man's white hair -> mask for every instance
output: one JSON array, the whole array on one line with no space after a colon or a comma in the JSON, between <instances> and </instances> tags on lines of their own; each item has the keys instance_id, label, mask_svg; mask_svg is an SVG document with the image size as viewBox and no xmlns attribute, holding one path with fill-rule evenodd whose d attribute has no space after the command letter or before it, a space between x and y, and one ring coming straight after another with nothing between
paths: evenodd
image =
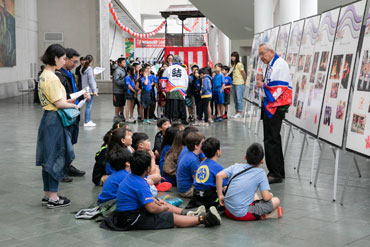
<instances>
[{"instance_id":1,"label":"man's white hair","mask_svg":"<svg viewBox=\"0 0 370 247\"><path fill-rule=\"evenodd\" d=\"M269 43L267 42L263 42L265 43L261 43L259 46L259 47L264 46L265 46L267 50L272 51L274 51L274 47Z\"/></svg>"}]
</instances>

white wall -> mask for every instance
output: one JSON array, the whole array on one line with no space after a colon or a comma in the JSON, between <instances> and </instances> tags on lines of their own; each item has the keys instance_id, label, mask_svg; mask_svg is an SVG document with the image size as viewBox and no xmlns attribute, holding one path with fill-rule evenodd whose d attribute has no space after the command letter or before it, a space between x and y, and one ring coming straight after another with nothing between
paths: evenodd
<instances>
[{"instance_id":1,"label":"white wall","mask_svg":"<svg viewBox=\"0 0 370 247\"><path fill-rule=\"evenodd\" d=\"M63 32L64 36L63 46L76 49L82 56L89 54L93 55L95 59L97 56L97 21L98 15L96 3L98 1L88 0L65 0L61 1L39 0L37 1L39 28L38 36L39 40L38 44L39 52L39 56L41 56L50 43L44 43L44 32Z\"/></svg>"},{"instance_id":2,"label":"white wall","mask_svg":"<svg viewBox=\"0 0 370 247\"><path fill-rule=\"evenodd\" d=\"M37 0L17 0L15 3L15 10L16 40L16 66L12 67L0 67L0 99L18 95L17 84L16 82L26 80L35 77L34 68L31 74L31 64L33 69L38 59L37 34L38 27L37 16ZM27 86L26 81L23 86Z\"/></svg>"},{"instance_id":3,"label":"white wall","mask_svg":"<svg viewBox=\"0 0 370 247\"><path fill-rule=\"evenodd\" d=\"M128 37L126 38L132 37L120 29L115 23L111 17L109 25L110 26L109 39L109 47L110 59L114 60L118 59L122 54L125 58L125 38ZM114 35L115 25L116 27L116 33L114 37ZM113 49L112 47L113 44Z\"/></svg>"}]
</instances>

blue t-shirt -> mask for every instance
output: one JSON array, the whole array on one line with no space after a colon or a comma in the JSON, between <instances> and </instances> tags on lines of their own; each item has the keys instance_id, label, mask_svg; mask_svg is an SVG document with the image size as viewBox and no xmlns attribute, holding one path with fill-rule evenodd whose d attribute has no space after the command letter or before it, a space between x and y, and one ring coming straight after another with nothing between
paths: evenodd
<instances>
[{"instance_id":1,"label":"blue t-shirt","mask_svg":"<svg viewBox=\"0 0 370 247\"><path fill-rule=\"evenodd\" d=\"M162 152L161 152L159 164L160 172L162 177L164 176L163 171L163 167L165 159L165 156L169 150L171 146L169 145L165 145L163 148Z\"/></svg>"},{"instance_id":2,"label":"blue t-shirt","mask_svg":"<svg viewBox=\"0 0 370 247\"><path fill-rule=\"evenodd\" d=\"M130 85L135 91L135 81L133 80L132 79L128 74L125 78L125 84L127 89L127 93L128 95L132 95L133 93L129 88L128 86Z\"/></svg>"},{"instance_id":3,"label":"blue t-shirt","mask_svg":"<svg viewBox=\"0 0 370 247\"><path fill-rule=\"evenodd\" d=\"M141 177L134 174L129 174L120 184L118 189L116 201L116 211L130 211L142 208L149 203L154 202L153 196L151 192L149 184Z\"/></svg>"},{"instance_id":4,"label":"blue t-shirt","mask_svg":"<svg viewBox=\"0 0 370 247\"><path fill-rule=\"evenodd\" d=\"M197 190L207 190L216 188L216 175L221 171L224 169L221 165L213 160L209 159L205 159L200 165L196 173L194 180L194 189ZM227 181L226 178L223 182L223 186L227 186Z\"/></svg>"},{"instance_id":5,"label":"blue t-shirt","mask_svg":"<svg viewBox=\"0 0 370 247\"><path fill-rule=\"evenodd\" d=\"M232 85L232 78L230 76L226 76L225 79L225 86L229 86Z\"/></svg>"},{"instance_id":6,"label":"blue t-shirt","mask_svg":"<svg viewBox=\"0 0 370 247\"><path fill-rule=\"evenodd\" d=\"M188 151L183 155L181 159L178 159L177 167L176 172L177 187L179 192L183 193L187 191L192 187L193 181L193 177L196 173L200 163L198 155L197 155L193 152Z\"/></svg>"},{"instance_id":7,"label":"blue t-shirt","mask_svg":"<svg viewBox=\"0 0 370 247\"><path fill-rule=\"evenodd\" d=\"M117 171L111 174L108 178L104 183L103 188L101 194L98 195L98 203L100 204L116 198L117 194L117 190L119 186L122 181L129 173L124 169L123 170Z\"/></svg>"},{"instance_id":8,"label":"blue t-shirt","mask_svg":"<svg viewBox=\"0 0 370 247\"><path fill-rule=\"evenodd\" d=\"M146 92L150 92L152 89L152 85L151 85L154 81L155 83L155 77L150 75L148 77L148 83L146 86L144 83L146 79L144 76L141 79L142 86L143 90L148 91Z\"/></svg>"},{"instance_id":9,"label":"blue t-shirt","mask_svg":"<svg viewBox=\"0 0 370 247\"><path fill-rule=\"evenodd\" d=\"M214 77L213 82L213 88L216 89L220 89L222 86L222 84L225 84L225 77L221 72L220 74L216 74Z\"/></svg>"},{"instance_id":10,"label":"blue t-shirt","mask_svg":"<svg viewBox=\"0 0 370 247\"><path fill-rule=\"evenodd\" d=\"M267 176L265 172L262 168L257 168L255 167L240 175L233 179L229 186L227 193L225 197L225 206L227 210L237 217L242 217L246 215L248 211L249 206L254 200L255 192L256 194L258 187L262 191L271 190L268 181ZM234 175L244 170L251 166L248 164L241 164L237 163L229 167L224 170L230 180Z\"/></svg>"},{"instance_id":11,"label":"blue t-shirt","mask_svg":"<svg viewBox=\"0 0 370 247\"><path fill-rule=\"evenodd\" d=\"M183 157L185 153L189 152L188 148L186 147L188 146L184 146L184 147L180 153L179 158L178 156L178 161ZM205 157L204 153L203 152L198 155L200 161L201 160L205 158Z\"/></svg>"},{"instance_id":12,"label":"blue t-shirt","mask_svg":"<svg viewBox=\"0 0 370 247\"><path fill-rule=\"evenodd\" d=\"M114 168L112 168L109 162L106 162L106 168L105 169L106 175L110 175L116 171Z\"/></svg>"}]
</instances>

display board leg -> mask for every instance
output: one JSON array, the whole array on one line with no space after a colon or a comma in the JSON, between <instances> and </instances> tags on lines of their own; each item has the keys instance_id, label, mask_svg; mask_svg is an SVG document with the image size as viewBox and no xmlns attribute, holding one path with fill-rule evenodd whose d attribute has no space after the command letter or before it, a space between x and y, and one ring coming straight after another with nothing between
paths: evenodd
<instances>
[{"instance_id":1,"label":"display board leg","mask_svg":"<svg viewBox=\"0 0 370 247\"><path fill-rule=\"evenodd\" d=\"M243 120L243 123L246 124L247 117L248 113L249 105L247 101L245 101L245 108Z\"/></svg>"},{"instance_id":2,"label":"display board leg","mask_svg":"<svg viewBox=\"0 0 370 247\"><path fill-rule=\"evenodd\" d=\"M301 148L299 159L297 168L295 166L294 169L297 169L297 172L298 174L299 172L300 167L303 154L304 148L305 148L305 144L307 144L308 147L307 135L308 134L304 133L303 132L304 136Z\"/></svg>"},{"instance_id":3,"label":"display board leg","mask_svg":"<svg viewBox=\"0 0 370 247\"><path fill-rule=\"evenodd\" d=\"M358 173L360 179L362 177L358 163L356 158L354 155L353 159L354 157L354 163Z\"/></svg>"},{"instance_id":4,"label":"display board leg","mask_svg":"<svg viewBox=\"0 0 370 247\"><path fill-rule=\"evenodd\" d=\"M287 139L286 141L287 137L287 129L288 127L286 123L284 121L283 124L283 143L282 141L284 148L286 143Z\"/></svg>"},{"instance_id":5,"label":"display board leg","mask_svg":"<svg viewBox=\"0 0 370 247\"><path fill-rule=\"evenodd\" d=\"M251 126L251 125L254 113L255 109L255 107L253 104L251 107L251 114L249 120L249 125L248 127L250 130Z\"/></svg>"},{"instance_id":6,"label":"display board leg","mask_svg":"<svg viewBox=\"0 0 370 247\"><path fill-rule=\"evenodd\" d=\"M323 152L325 149L326 144L324 142L321 148L321 151L318 164L317 167L315 178L314 183L314 187L316 187L318 179L319 173L319 172L321 165L322 161L321 163L322 157L324 152Z\"/></svg>"},{"instance_id":7,"label":"display board leg","mask_svg":"<svg viewBox=\"0 0 370 247\"><path fill-rule=\"evenodd\" d=\"M335 158L335 162L334 177L333 194L333 201L336 201L337 184L338 176L338 171L340 155L340 149L337 148L335 152L336 153Z\"/></svg>"},{"instance_id":8,"label":"display board leg","mask_svg":"<svg viewBox=\"0 0 370 247\"><path fill-rule=\"evenodd\" d=\"M317 138L316 140L315 138L314 142L313 151L313 155L312 159L311 170L310 183L311 185L313 181L314 171L316 152L318 145L320 148L320 144ZM298 174L299 172L299 166L297 172Z\"/></svg>"},{"instance_id":9,"label":"display board leg","mask_svg":"<svg viewBox=\"0 0 370 247\"><path fill-rule=\"evenodd\" d=\"M284 154L284 158L286 155L287 149L289 141L290 136L292 131L292 125L290 125L289 128L288 134L285 145Z\"/></svg>"},{"instance_id":10,"label":"display board leg","mask_svg":"<svg viewBox=\"0 0 370 247\"><path fill-rule=\"evenodd\" d=\"M257 108L256 112L256 116L257 120L256 121L255 134L258 135L259 126L260 120L260 115L261 109L259 108Z\"/></svg>"}]
</instances>

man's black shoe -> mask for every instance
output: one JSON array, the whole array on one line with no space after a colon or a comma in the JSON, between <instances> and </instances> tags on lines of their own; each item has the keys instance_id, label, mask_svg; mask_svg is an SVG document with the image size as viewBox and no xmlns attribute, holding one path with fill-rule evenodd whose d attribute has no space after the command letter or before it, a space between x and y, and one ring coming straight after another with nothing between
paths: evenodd
<instances>
[{"instance_id":1,"label":"man's black shoe","mask_svg":"<svg viewBox=\"0 0 370 247\"><path fill-rule=\"evenodd\" d=\"M71 182L74 180L71 178L72 177L66 176L62 178L61 181L62 182L66 183Z\"/></svg>"},{"instance_id":2,"label":"man's black shoe","mask_svg":"<svg viewBox=\"0 0 370 247\"><path fill-rule=\"evenodd\" d=\"M86 172L84 171L82 171L78 169L72 165L71 164L69 171L68 170L68 175L74 177L80 177L84 176Z\"/></svg>"},{"instance_id":3,"label":"man's black shoe","mask_svg":"<svg viewBox=\"0 0 370 247\"><path fill-rule=\"evenodd\" d=\"M283 180L284 179L275 177L269 176L268 175L268 180L269 184L280 183L284 182L283 181Z\"/></svg>"}]
</instances>

